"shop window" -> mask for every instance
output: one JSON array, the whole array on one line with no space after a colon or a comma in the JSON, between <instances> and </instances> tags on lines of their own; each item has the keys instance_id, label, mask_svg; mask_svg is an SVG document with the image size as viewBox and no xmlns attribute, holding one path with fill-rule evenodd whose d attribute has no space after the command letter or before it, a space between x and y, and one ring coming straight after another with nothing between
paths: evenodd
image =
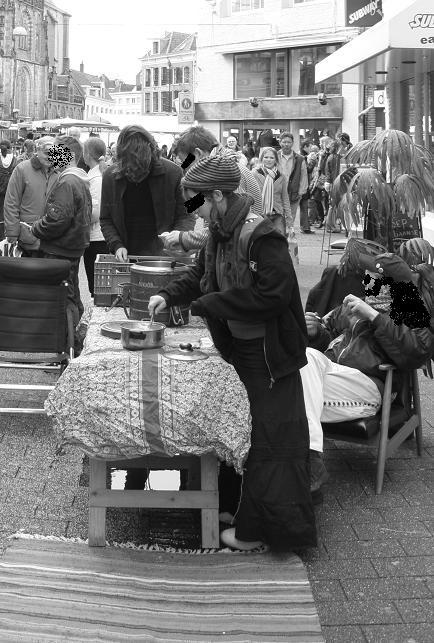
<instances>
[{"instance_id":1,"label":"shop window","mask_svg":"<svg viewBox=\"0 0 434 643\"><path fill-rule=\"evenodd\" d=\"M260 9L264 8L264 0L232 0L231 7L232 13L236 13L244 11L248 11Z\"/></svg>"},{"instance_id":2,"label":"shop window","mask_svg":"<svg viewBox=\"0 0 434 643\"><path fill-rule=\"evenodd\" d=\"M159 110L159 101L158 92L153 92L153 112L158 112Z\"/></svg>"},{"instance_id":3,"label":"shop window","mask_svg":"<svg viewBox=\"0 0 434 643\"><path fill-rule=\"evenodd\" d=\"M145 71L145 85L146 87L150 87L151 83L151 69L147 68Z\"/></svg>"},{"instance_id":4,"label":"shop window","mask_svg":"<svg viewBox=\"0 0 434 643\"><path fill-rule=\"evenodd\" d=\"M280 52L266 51L235 55L235 99L247 98L254 96L262 97L283 96L287 94L287 52Z\"/></svg>"},{"instance_id":5,"label":"shop window","mask_svg":"<svg viewBox=\"0 0 434 643\"><path fill-rule=\"evenodd\" d=\"M341 94L341 84L336 82L332 83L327 83L319 85L315 85L315 65L338 49L341 45L324 45L320 46L307 47L290 50L290 96L304 96L315 95L319 92L324 92L328 95Z\"/></svg>"}]
</instances>

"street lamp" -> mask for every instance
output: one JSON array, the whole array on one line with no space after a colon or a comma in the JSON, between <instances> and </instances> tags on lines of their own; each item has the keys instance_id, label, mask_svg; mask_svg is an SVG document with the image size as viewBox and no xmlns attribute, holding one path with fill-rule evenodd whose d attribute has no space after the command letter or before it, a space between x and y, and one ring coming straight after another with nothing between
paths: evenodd
<instances>
[{"instance_id":1,"label":"street lamp","mask_svg":"<svg viewBox=\"0 0 434 643\"><path fill-rule=\"evenodd\" d=\"M172 112L171 85L171 76L172 64L170 59L168 57L168 63L167 61L168 69L168 82L169 88L168 92L169 98L169 108L168 110L170 114Z\"/></svg>"},{"instance_id":2,"label":"street lamp","mask_svg":"<svg viewBox=\"0 0 434 643\"><path fill-rule=\"evenodd\" d=\"M22 37L26 37L28 34L27 30L22 26L14 27L12 34L13 46L13 55L14 59L13 74L12 91L10 111L13 120L17 117L19 110L15 106L16 83L17 69L17 57L15 44L17 38Z\"/></svg>"}]
</instances>

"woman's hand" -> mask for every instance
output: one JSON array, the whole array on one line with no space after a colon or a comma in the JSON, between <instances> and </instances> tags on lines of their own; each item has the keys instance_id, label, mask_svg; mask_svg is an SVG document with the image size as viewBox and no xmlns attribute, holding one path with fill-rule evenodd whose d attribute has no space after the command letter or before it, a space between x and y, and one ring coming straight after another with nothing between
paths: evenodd
<instances>
[{"instance_id":1,"label":"woman's hand","mask_svg":"<svg viewBox=\"0 0 434 643\"><path fill-rule=\"evenodd\" d=\"M128 252L126 248L125 247L121 247L116 251L115 256L117 260L125 263L128 262Z\"/></svg>"},{"instance_id":2,"label":"woman's hand","mask_svg":"<svg viewBox=\"0 0 434 643\"><path fill-rule=\"evenodd\" d=\"M149 301L148 308L149 313L151 316L159 313L166 309L167 305L166 301L163 296L157 295L152 295Z\"/></svg>"},{"instance_id":3,"label":"woman's hand","mask_svg":"<svg viewBox=\"0 0 434 643\"><path fill-rule=\"evenodd\" d=\"M377 317L379 313L369 305L360 298L350 294L344 298L343 303L351 315L361 320L366 320L373 321Z\"/></svg>"}]
</instances>

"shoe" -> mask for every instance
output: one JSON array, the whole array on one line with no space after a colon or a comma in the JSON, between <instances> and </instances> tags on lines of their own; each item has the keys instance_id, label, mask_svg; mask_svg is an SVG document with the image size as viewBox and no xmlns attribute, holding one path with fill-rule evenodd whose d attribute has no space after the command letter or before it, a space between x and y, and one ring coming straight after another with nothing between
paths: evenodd
<instances>
[{"instance_id":1,"label":"shoe","mask_svg":"<svg viewBox=\"0 0 434 643\"><path fill-rule=\"evenodd\" d=\"M318 222L317 229L320 229L324 227L324 222L320 222L319 224Z\"/></svg>"},{"instance_id":2,"label":"shoe","mask_svg":"<svg viewBox=\"0 0 434 643\"><path fill-rule=\"evenodd\" d=\"M220 537L221 541L230 548L245 551L249 551L258 548L264 544L260 541L244 541L238 540L235 536L235 528L230 528L232 529L227 529L221 532Z\"/></svg>"},{"instance_id":3,"label":"shoe","mask_svg":"<svg viewBox=\"0 0 434 643\"><path fill-rule=\"evenodd\" d=\"M329 233L341 233L341 229L336 227L331 228L327 227L326 228L326 232Z\"/></svg>"},{"instance_id":4,"label":"shoe","mask_svg":"<svg viewBox=\"0 0 434 643\"><path fill-rule=\"evenodd\" d=\"M322 495L321 488L329 480L329 475L325 467L323 460L323 454L317 451L311 450L309 451L310 459L310 466L311 470L310 475L310 487L313 503L317 504L322 501Z\"/></svg>"},{"instance_id":5,"label":"shoe","mask_svg":"<svg viewBox=\"0 0 434 643\"><path fill-rule=\"evenodd\" d=\"M230 525L234 525L235 524L234 520L234 516L229 512L222 512L220 513L219 514L219 522Z\"/></svg>"},{"instance_id":6,"label":"shoe","mask_svg":"<svg viewBox=\"0 0 434 643\"><path fill-rule=\"evenodd\" d=\"M315 234L315 231L311 229L307 229L305 230L301 230L302 233L307 234Z\"/></svg>"}]
</instances>

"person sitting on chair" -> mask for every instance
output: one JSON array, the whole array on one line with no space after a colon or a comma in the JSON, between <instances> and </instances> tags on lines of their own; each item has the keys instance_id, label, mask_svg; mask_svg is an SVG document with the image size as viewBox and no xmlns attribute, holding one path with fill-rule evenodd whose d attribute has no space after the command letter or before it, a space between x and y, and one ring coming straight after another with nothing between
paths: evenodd
<instances>
[{"instance_id":1,"label":"person sitting on chair","mask_svg":"<svg viewBox=\"0 0 434 643\"><path fill-rule=\"evenodd\" d=\"M310 434L312 492L313 500L328 476L322 461L323 437L321 422L340 422L376 415L381 405L386 373L378 368L380 364L391 363L401 370L411 370L420 367L432 357L434 349L434 335L430 324L433 313L433 306L426 298L422 299L416 286L419 278L400 257L391 253L386 253L373 257L361 254L360 263L374 280L373 287L365 289L367 296L364 300L351 294L346 295L342 304L331 311L323 318L313 312L305 313L309 342L306 352L309 363L301 369L305 402ZM394 390L399 389L399 379L395 376ZM369 284L371 278L365 277L364 282Z\"/></svg>"}]
</instances>

